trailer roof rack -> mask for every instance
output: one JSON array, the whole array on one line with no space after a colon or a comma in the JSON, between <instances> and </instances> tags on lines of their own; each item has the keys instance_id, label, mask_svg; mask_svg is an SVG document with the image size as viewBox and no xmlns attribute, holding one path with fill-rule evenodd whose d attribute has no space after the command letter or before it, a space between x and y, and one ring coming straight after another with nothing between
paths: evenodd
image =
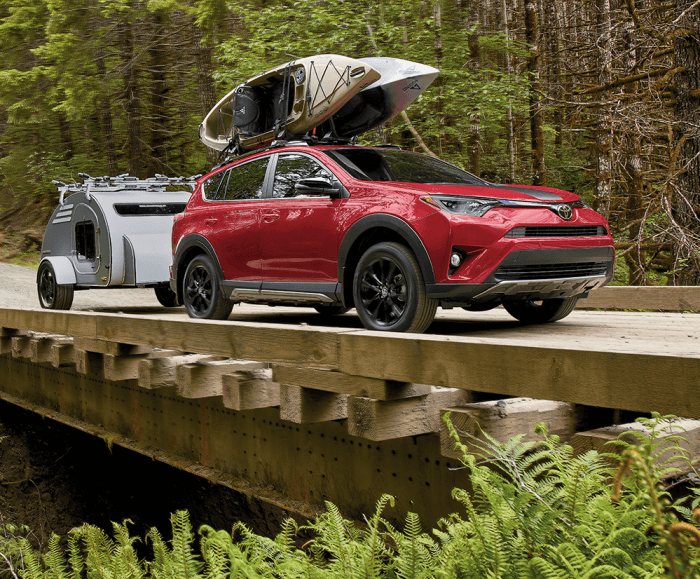
<instances>
[{"instance_id":1,"label":"trailer roof rack","mask_svg":"<svg viewBox=\"0 0 700 579\"><path fill-rule=\"evenodd\" d=\"M159 173L152 177L143 179L127 174L119 175L115 177L109 176L93 177L85 173L79 173L78 177L82 179L83 183L65 183L61 181L53 180L60 194L59 203L62 206L67 195L78 192L84 193L89 197L92 192L120 192L124 191L165 192L167 187L179 185L188 187L193 191L196 184L196 179L202 175L187 177L168 177Z\"/></svg>"}]
</instances>

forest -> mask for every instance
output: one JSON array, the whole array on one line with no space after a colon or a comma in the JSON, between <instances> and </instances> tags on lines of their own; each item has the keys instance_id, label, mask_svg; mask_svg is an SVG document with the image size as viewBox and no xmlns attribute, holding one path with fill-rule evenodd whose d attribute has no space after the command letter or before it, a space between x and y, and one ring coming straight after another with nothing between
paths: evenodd
<instances>
[{"instance_id":1,"label":"forest","mask_svg":"<svg viewBox=\"0 0 700 579\"><path fill-rule=\"evenodd\" d=\"M174 176L204 173L216 163L218 153L207 149L197 138L198 125L221 96L246 79L277 64L313 54L332 53L354 57L393 56L432 65L442 71L430 88L403 114L359 138L363 144L391 144L435 155L495 183L522 183L567 189L580 195L609 220L618 252L615 283L634 285L699 285L700 277L700 0L309 0L0 0L0 246L24 230L41 232L58 198L52 179L78 180L78 174L151 176L158 173Z\"/></svg>"}]
</instances>

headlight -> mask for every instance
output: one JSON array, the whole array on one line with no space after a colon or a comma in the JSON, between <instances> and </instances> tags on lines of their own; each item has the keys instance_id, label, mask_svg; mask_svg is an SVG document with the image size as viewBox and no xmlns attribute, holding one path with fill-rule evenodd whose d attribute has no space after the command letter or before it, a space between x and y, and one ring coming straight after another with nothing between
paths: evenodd
<instances>
[{"instance_id":1,"label":"headlight","mask_svg":"<svg viewBox=\"0 0 700 579\"><path fill-rule=\"evenodd\" d=\"M421 197L421 200L433 206L441 209L450 213L477 217L481 217L491 209L504 205L500 199L488 198L439 195L432 195L430 196Z\"/></svg>"},{"instance_id":2,"label":"headlight","mask_svg":"<svg viewBox=\"0 0 700 579\"><path fill-rule=\"evenodd\" d=\"M586 203L582 198L579 199L571 203L570 204L572 208L581 208L592 209L592 207Z\"/></svg>"}]
</instances>

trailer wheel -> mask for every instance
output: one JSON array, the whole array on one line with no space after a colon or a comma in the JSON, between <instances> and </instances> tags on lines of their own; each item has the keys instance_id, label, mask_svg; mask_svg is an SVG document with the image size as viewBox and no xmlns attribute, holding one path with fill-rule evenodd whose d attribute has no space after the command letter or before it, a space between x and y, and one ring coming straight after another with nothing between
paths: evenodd
<instances>
[{"instance_id":1,"label":"trailer wheel","mask_svg":"<svg viewBox=\"0 0 700 579\"><path fill-rule=\"evenodd\" d=\"M185 273L183 285L183 297L185 306L189 316L193 318L222 320L227 319L232 310L234 303L222 294L216 269L210 258L204 255L198 255L188 265Z\"/></svg>"},{"instance_id":2,"label":"trailer wheel","mask_svg":"<svg viewBox=\"0 0 700 579\"><path fill-rule=\"evenodd\" d=\"M177 307L183 305L178 299L177 294L168 287L154 287L156 298L161 305L165 307Z\"/></svg>"},{"instance_id":3,"label":"trailer wheel","mask_svg":"<svg viewBox=\"0 0 700 579\"><path fill-rule=\"evenodd\" d=\"M41 307L45 309L62 310L67 310L71 307L74 295L74 289L73 285L57 285L55 273L53 267L49 262L45 261L40 265L37 277L37 283L38 295Z\"/></svg>"}]
</instances>

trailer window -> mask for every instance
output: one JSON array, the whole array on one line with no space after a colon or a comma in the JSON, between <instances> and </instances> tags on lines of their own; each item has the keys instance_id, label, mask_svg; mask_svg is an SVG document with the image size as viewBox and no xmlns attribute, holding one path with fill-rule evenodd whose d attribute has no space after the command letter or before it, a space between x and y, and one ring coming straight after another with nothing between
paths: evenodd
<instances>
[{"instance_id":1,"label":"trailer window","mask_svg":"<svg viewBox=\"0 0 700 579\"><path fill-rule=\"evenodd\" d=\"M163 203L133 204L120 203L114 205L115 211L120 215L127 216L150 215L174 215L185 211L186 203Z\"/></svg>"},{"instance_id":2,"label":"trailer window","mask_svg":"<svg viewBox=\"0 0 700 579\"><path fill-rule=\"evenodd\" d=\"M76 251L79 258L90 260L94 260L96 255L95 248L95 230L94 223L90 221L84 221L76 224L75 230L76 246Z\"/></svg>"}]
</instances>

